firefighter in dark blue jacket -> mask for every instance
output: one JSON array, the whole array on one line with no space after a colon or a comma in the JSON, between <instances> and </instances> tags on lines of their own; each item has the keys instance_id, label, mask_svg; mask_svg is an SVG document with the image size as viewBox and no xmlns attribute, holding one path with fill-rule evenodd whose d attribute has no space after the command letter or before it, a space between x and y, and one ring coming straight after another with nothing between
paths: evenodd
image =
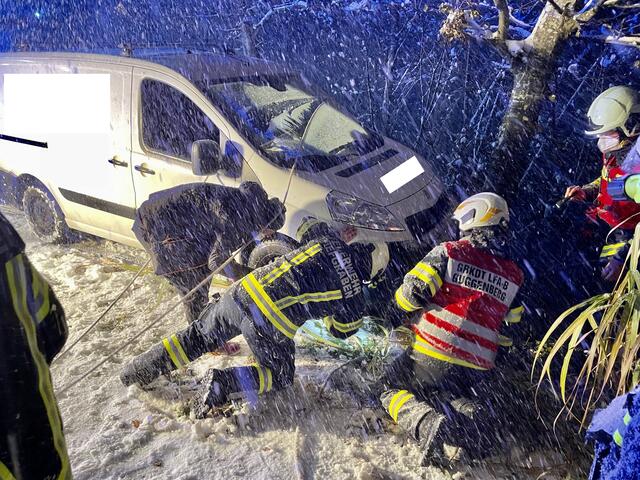
<instances>
[{"instance_id":1,"label":"firefighter in dark blue jacket","mask_svg":"<svg viewBox=\"0 0 640 480\"><path fill-rule=\"evenodd\" d=\"M323 318L332 335L345 338L356 332L362 324L362 317L368 306L363 293L364 282L374 278L383 272L389 260L382 247L366 244L347 244L324 223L309 219L300 226L298 237L303 246L250 273L224 293L218 303L208 305L198 320L187 329L165 338L160 344L136 358L126 366L121 375L124 384L148 384L160 375L184 366L206 353L220 347L225 341L240 334L244 336L257 360L254 366L228 368L223 370L212 369L208 373L197 403L196 414L202 415L211 407L223 405L235 394L257 393L262 394L271 390L284 388L293 383L295 346L293 339L299 327L308 319Z\"/></svg>"},{"instance_id":2,"label":"firefighter in dark blue jacket","mask_svg":"<svg viewBox=\"0 0 640 480\"><path fill-rule=\"evenodd\" d=\"M0 350L2 357L0 365L0 476L2 480L55 478L64 480L72 478L62 428L62 424L53 390L48 365L63 346L67 337L67 328L64 313L49 285L30 263L24 253L24 244L9 222L0 213Z\"/></svg>"},{"instance_id":3,"label":"firefighter in dark blue jacket","mask_svg":"<svg viewBox=\"0 0 640 480\"><path fill-rule=\"evenodd\" d=\"M276 198L269 199L262 187L255 182L244 182L237 188L201 183L183 185L154 193L138 208L133 230L137 238L152 257L156 274L163 276L184 296L201 282L239 247L260 234L266 227L276 232L284 223L284 205ZM203 286L185 301L188 321L193 323L208 302L208 286ZM233 261L222 273L233 280L240 278L249 271Z\"/></svg>"}]
</instances>

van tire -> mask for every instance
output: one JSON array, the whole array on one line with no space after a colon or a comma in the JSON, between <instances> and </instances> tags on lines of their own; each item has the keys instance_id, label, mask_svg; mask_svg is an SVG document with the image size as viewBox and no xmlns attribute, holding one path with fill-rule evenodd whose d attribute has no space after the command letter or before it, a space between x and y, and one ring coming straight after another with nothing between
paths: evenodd
<instances>
[{"instance_id":1,"label":"van tire","mask_svg":"<svg viewBox=\"0 0 640 480\"><path fill-rule=\"evenodd\" d=\"M56 201L48 191L37 185L30 185L25 188L22 199L23 210L28 223L32 231L40 240L50 243L68 243L76 240L76 236L67 225L65 220L64 215Z\"/></svg>"},{"instance_id":2,"label":"van tire","mask_svg":"<svg viewBox=\"0 0 640 480\"><path fill-rule=\"evenodd\" d=\"M273 260L294 250L299 247L298 243L288 236L277 232L275 235L264 240L255 246L248 256L247 266L252 269L258 268L266 265Z\"/></svg>"}]
</instances>

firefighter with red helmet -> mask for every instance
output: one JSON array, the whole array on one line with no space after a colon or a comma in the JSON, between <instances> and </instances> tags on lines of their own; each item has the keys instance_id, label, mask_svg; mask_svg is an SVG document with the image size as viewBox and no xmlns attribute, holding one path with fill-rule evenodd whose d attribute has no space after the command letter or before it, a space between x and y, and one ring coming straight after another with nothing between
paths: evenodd
<instances>
[{"instance_id":1,"label":"firefighter with red helmet","mask_svg":"<svg viewBox=\"0 0 640 480\"><path fill-rule=\"evenodd\" d=\"M601 93L592 103L587 114L592 128L584 133L598 138L598 147L602 154L603 167L599 178L585 186L570 186L565 193L565 197L573 201L582 201L593 202L593 206L587 211L587 217L596 222L602 221L615 233L601 251L600 258L603 265L602 275L605 280L615 281L620 274L628 249L628 242L636 225L640 222L640 206L634 202L614 198L611 194L610 183L621 176L640 172L640 158L632 147L640 132L640 124L636 116L640 111L640 96L634 89L624 86L614 86Z\"/></svg>"},{"instance_id":2,"label":"firefighter with red helmet","mask_svg":"<svg viewBox=\"0 0 640 480\"><path fill-rule=\"evenodd\" d=\"M405 326L411 330L409 347L389 365L374 391L381 392L380 401L390 416L414 438L419 441L424 450L423 464L442 464L444 444L484 450L490 436L481 431L482 427L474 418L473 411L487 407L483 389L490 389L487 371L493 370L499 345L509 345L510 339L499 334L502 322L515 323L521 320L523 306L513 306L517 294L523 283L523 271L508 257L506 244L509 215L507 202L497 194L485 192L474 195L459 205L454 214L463 236L460 240L442 243L429 252L405 277L395 296L398 307L405 313ZM458 400L456 408L444 407L447 394Z\"/></svg>"}]
</instances>

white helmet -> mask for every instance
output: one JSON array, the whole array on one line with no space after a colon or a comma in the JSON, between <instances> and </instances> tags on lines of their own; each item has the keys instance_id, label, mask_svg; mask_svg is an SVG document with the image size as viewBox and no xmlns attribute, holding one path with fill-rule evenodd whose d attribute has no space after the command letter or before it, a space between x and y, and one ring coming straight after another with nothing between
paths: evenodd
<instances>
[{"instance_id":1,"label":"white helmet","mask_svg":"<svg viewBox=\"0 0 640 480\"><path fill-rule=\"evenodd\" d=\"M390 256L389 249L387 243L383 242L373 243L374 249L371 254L372 262L371 272L369 278L373 279L379 274L383 272L387 267L390 261Z\"/></svg>"},{"instance_id":2,"label":"white helmet","mask_svg":"<svg viewBox=\"0 0 640 480\"><path fill-rule=\"evenodd\" d=\"M601 93L592 103L588 111L587 115L593 129L584 132L589 135L597 136L607 132L619 129L628 137L632 136L634 127L632 126L630 131L627 127L627 123L631 114L640 112L640 97L637 91L627 86L614 86Z\"/></svg>"},{"instance_id":3,"label":"white helmet","mask_svg":"<svg viewBox=\"0 0 640 480\"><path fill-rule=\"evenodd\" d=\"M499 225L504 221L509 222L509 214L507 202L500 196L494 193L488 192L483 192L474 195L468 198L459 205L454 212L453 218L458 221L460 231L467 231L473 229Z\"/></svg>"}]
</instances>

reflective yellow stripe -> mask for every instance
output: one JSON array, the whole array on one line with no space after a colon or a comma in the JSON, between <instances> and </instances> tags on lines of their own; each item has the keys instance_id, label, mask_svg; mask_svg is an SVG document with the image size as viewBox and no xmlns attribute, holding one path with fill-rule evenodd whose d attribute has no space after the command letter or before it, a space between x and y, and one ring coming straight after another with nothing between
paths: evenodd
<instances>
[{"instance_id":1,"label":"reflective yellow stripe","mask_svg":"<svg viewBox=\"0 0 640 480\"><path fill-rule=\"evenodd\" d=\"M435 268L428 264L423 262L420 262L412 269L424 274L425 272L435 281L438 288L442 287L443 282L440 276Z\"/></svg>"},{"instance_id":2,"label":"reflective yellow stripe","mask_svg":"<svg viewBox=\"0 0 640 480\"><path fill-rule=\"evenodd\" d=\"M410 400L411 398L415 398L413 394L407 394L397 401L394 414L392 417L393 418L395 422L397 422L399 413L406 402Z\"/></svg>"},{"instance_id":3,"label":"reflective yellow stripe","mask_svg":"<svg viewBox=\"0 0 640 480\"><path fill-rule=\"evenodd\" d=\"M272 389L272 371L267 367L263 367L255 363L254 368L256 368L258 374L259 382L258 394L262 394L268 392Z\"/></svg>"},{"instance_id":4,"label":"reflective yellow stripe","mask_svg":"<svg viewBox=\"0 0 640 480\"><path fill-rule=\"evenodd\" d=\"M513 340L509 337L501 335L499 335L499 337L498 341L499 345L505 347L509 347L513 345Z\"/></svg>"},{"instance_id":5,"label":"reflective yellow stripe","mask_svg":"<svg viewBox=\"0 0 640 480\"><path fill-rule=\"evenodd\" d=\"M189 363L190 361L176 335L174 333L171 337L173 344L176 348L177 349L180 356L185 365Z\"/></svg>"},{"instance_id":6,"label":"reflective yellow stripe","mask_svg":"<svg viewBox=\"0 0 640 480\"><path fill-rule=\"evenodd\" d=\"M322 302L338 300L342 298L342 292L338 289L333 291L321 292L311 292L296 296L285 297L276 301L275 304L278 308L282 309L290 307L296 304L305 304L311 302L317 303Z\"/></svg>"},{"instance_id":7,"label":"reflective yellow stripe","mask_svg":"<svg viewBox=\"0 0 640 480\"><path fill-rule=\"evenodd\" d=\"M393 413L395 406L395 404L399 398L408 393L408 391L406 390L401 390L392 396L394 397L392 397L388 407L387 408L388 413L393 417L392 411Z\"/></svg>"},{"instance_id":8,"label":"reflective yellow stripe","mask_svg":"<svg viewBox=\"0 0 640 480\"><path fill-rule=\"evenodd\" d=\"M283 263L261 279L261 284L269 284L271 283L291 269L293 265L284 259Z\"/></svg>"},{"instance_id":9,"label":"reflective yellow stripe","mask_svg":"<svg viewBox=\"0 0 640 480\"><path fill-rule=\"evenodd\" d=\"M286 260L284 260L282 264L263 277L260 281L261 284L270 284L272 283L281 276L290 270L294 266ZM320 252L322 248L320 244L314 244L306 250L298 254L291 260L295 265L299 265Z\"/></svg>"},{"instance_id":10,"label":"reflective yellow stripe","mask_svg":"<svg viewBox=\"0 0 640 480\"><path fill-rule=\"evenodd\" d=\"M401 407L410 399L415 396L406 390L399 390L392 398L388 408L388 412L395 422L397 422L397 418Z\"/></svg>"},{"instance_id":11,"label":"reflective yellow stripe","mask_svg":"<svg viewBox=\"0 0 640 480\"><path fill-rule=\"evenodd\" d=\"M271 369L265 367L267 375L267 379L266 392L267 392L271 391L272 387L272 373Z\"/></svg>"},{"instance_id":12,"label":"reflective yellow stripe","mask_svg":"<svg viewBox=\"0 0 640 480\"><path fill-rule=\"evenodd\" d=\"M416 339L412 346L413 350L425 355L450 363L479 370L487 370L484 368L461 359L455 358L435 349L419 337L416 335Z\"/></svg>"},{"instance_id":13,"label":"reflective yellow stripe","mask_svg":"<svg viewBox=\"0 0 640 480\"><path fill-rule=\"evenodd\" d=\"M408 312L412 312L420 309L420 307L414 305L404 296L402 290L402 286L396 290L395 297L397 303L401 309Z\"/></svg>"},{"instance_id":14,"label":"reflective yellow stripe","mask_svg":"<svg viewBox=\"0 0 640 480\"><path fill-rule=\"evenodd\" d=\"M623 416L623 421L624 425L628 426L630 423L632 419L632 418L628 411L625 414L624 418Z\"/></svg>"},{"instance_id":15,"label":"reflective yellow stripe","mask_svg":"<svg viewBox=\"0 0 640 480\"><path fill-rule=\"evenodd\" d=\"M36 321L39 323L47 316L50 310L49 287L47 283L32 265L31 268L33 297L36 304Z\"/></svg>"},{"instance_id":16,"label":"reflective yellow stripe","mask_svg":"<svg viewBox=\"0 0 640 480\"><path fill-rule=\"evenodd\" d=\"M334 320L333 325L334 328L338 331L342 333L347 333L358 329L362 326L363 322L363 319L358 320L358 321L350 323L346 323L346 324L338 322Z\"/></svg>"},{"instance_id":17,"label":"reflective yellow stripe","mask_svg":"<svg viewBox=\"0 0 640 480\"><path fill-rule=\"evenodd\" d=\"M613 438L615 442L618 446L622 447L623 442L623 438L619 431L617 430L616 430L613 435Z\"/></svg>"},{"instance_id":18,"label":"reflective yellow stripe","mask_svg":"<svg viewBox=\"0 0 640 480\"><path fill-rule=\"evenodd\" d=\"M164 338L162 342L176 368L181 368L182 366L175 354L171 346L168 338Z\"/></svg>"},{"instance_id":19,"label":"reflective yellow stripe","mask_svg":"<svg viewBox=\"0 0 640 480\"><path fill-rule=\"evenodd\" d=\"M409 274L418 278L426 284L429 288L432 296L434 296L442 285L442 281L439 275L435 269L426 263L420 262L409 272Z\"/></svg>"},{"instance_id":20,"label":"reflective yellow stripe","mask_svg":"<svg viewBox=\"0 0 640 480\"><path fill-rule=\"evenodd\" d=\"M260 310L275 327L288 338L293 339L298 327L289 320L274 303L257 280L253 274L248 274L242 281L242 285Z\"/></svg>"},{"instance_id":21,"label":"reflective yellow stripe","mask_svg":"<svg viewBox=\"0 0 640 480\"><path fill-rule=\"evenodd\" d=\"M615 255L615 254L623 248L628 243L626 242L621 242L614 244L610 244L603 246L600 256L601 258Z\"/></svg>"},{"instance_id":22,"label":"reflective yellow stripe","mask_svg":"<svg viewBox=\"0 0 640 480\"><path fill-rule=\"evenodd\" d=\"M5 465L1 462L0 463L0 480L15 480L15 478L13 475Z\"/></svg>"},{"instance_id":23,"label":"reflective yellow stripe","mask_svg":"<svg viewBox=\"0 0 640 480\"><path fill-rule=\"evenodd\" d=\"M303 252L300 253L291 259L291 262L297 265L301 264L321 251L321 244L314 244Z\"/></svg>"},{"instance_id":24,"label":"reflective yellow stripe","mask_svg":"<svg viewBox=\"0 0 640 480\"><path fill-rule=\"evenodd\" d=\"M262 394L264 390L265 386L265 379L264 374L261 367L259 365L255 365L258 374L259 382L258 394Z\"/></svg>"},{"instance_id":25,"label":"reflective yellow stripe","mask_svg":"<svg viewBox=\"0 0 640 480\"><path fill-rule=\"evenodd\" d=\"M57 478L61 480L70 478L71 474L64 437L62 431L62 424L56 404L48 366L44 357L38 346L37 336L34 323L29 313L27 302L26 262L21 254L8 261L5 266L14 310L25 332L29 349L38 373L38 389L46 410L53 438L53 443L61 463L61 468Z\"/></svg>"},{"instance_id":26,"label":"reflective yellow stripe","mask_svg":"<svg viewBox=\"0 0 640 480\"><path fill-rule=\"evenodd\" d=\"M524 311L524 307L523 306L519 306L510 310L507 314L505 318L506 323L511 323L511 324L520 322L521 320L522 315Z\"/></svg>"}]
</instances>

